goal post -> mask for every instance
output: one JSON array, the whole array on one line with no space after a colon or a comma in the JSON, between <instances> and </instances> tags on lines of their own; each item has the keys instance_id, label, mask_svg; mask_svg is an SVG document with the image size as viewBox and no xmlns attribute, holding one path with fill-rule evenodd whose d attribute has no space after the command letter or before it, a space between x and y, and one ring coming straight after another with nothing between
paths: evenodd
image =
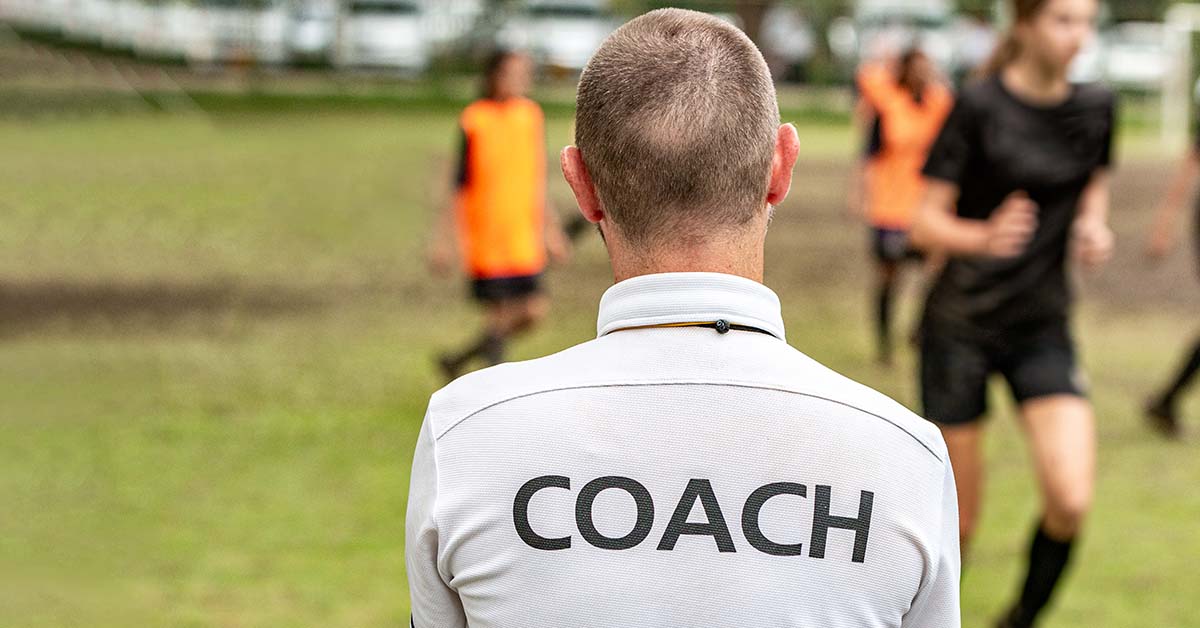
<instances>
[{"instance_id":1,"label":"goal post","mask_svg":"<svg viewBox=\"0 0 1200 628\"><path fill-rule=\"evenodd\" d=\"M1165 19L1165 37L1164 44L1169 65L1164 75L1164 83L1162 87L1162 141L1165 146L1174 149L1181 149L1189 142L1190 124L1195 101L1193 90L1194 71L1192 37L1200 28L1200 3L1174 4L1168 9Z\"/></svg>"}]
</instances>

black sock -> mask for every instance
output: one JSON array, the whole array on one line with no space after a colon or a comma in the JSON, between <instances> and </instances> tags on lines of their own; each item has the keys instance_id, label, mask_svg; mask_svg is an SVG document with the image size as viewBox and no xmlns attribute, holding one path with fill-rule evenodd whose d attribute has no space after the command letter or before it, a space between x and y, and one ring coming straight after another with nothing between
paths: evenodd
<instances>
[{"instance_id":1,"label":"black sock","mask_svg":"<svg viewBox=\"0 0 1200 628\"><path fill-rule=\"evenodd\" d=\"M1018 604L1014 609L1009 621L1011 626L1020 627L1033 626L1037 617L1049 601L1069 561L1074 538L1064 541L1055 540L1046 535L1040 524L1035 533L1030 547L1028 572Z\"/></svg>"},{"instance_id":2,"label":"black sock","mask_svg":"<svg viewBox=\"0 0 1200 628\"><path fill-rule=\"evenodd\" d=\"M1200 370L1200 339L1193 347L1192 353L1170 386L1164 393L1161 398L1163 404L1169 406L1173 406L1177 398L1189 385Z\"/></svg>"},{"instance_id":3,"label":"black sock","mask_svg":"<svg viewBox=\"0 0 1200 628\"><path fill-rule=\"evenodd\" d=\"M892 282L885 282L880 284L877 295L877 315L876 322L877 338L880 357L885 359L891 356L891 313L894 289Z\"/></svg>"},{"instance_id":4,"label":"black sock","mask_svg":"<svg viewBox=\"0 0 1200 628\"><path fill-rule=\"evenodd\" d=\"M476 357L484 357L491 366L503 362L504 346L504 340L502 336L489 332L484 332L477 340L457 354L448 355L445 360L446 365L453 371L459 371L465 365Z\"/></svg>"},{"instance_id":5,"label":"black sock","mask_svg":"<svg viewBox=\"0 0 1200 628\"><path fill-rule=\"evenodd\" d=\"M491 334L486 337L484 347L481 354L489 365L492 366L505 362L506 341L505 337L497 334Z\"/></svg>"}]
</instances>

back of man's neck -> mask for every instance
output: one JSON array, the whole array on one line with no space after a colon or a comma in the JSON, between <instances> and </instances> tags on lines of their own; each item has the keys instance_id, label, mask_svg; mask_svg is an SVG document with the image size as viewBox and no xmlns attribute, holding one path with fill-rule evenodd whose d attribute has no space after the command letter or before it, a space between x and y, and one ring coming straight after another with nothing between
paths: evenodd
<instances>
[{"instance_id":1,"label":"back of man's neck","mask_svg":"<svg viewBox=\"0 0 1200 628\"><path fill-rule=\"evenodd\" d=\"M758 259L739 259L735 256L691 256L673 255L665 259L642 259L623 262L613 260L614 281L619 282L638 276L666 273L701 272L727 274L746 278L761 283L763 279L762 255L754 256Z\"/></svg>"}]
</instances>

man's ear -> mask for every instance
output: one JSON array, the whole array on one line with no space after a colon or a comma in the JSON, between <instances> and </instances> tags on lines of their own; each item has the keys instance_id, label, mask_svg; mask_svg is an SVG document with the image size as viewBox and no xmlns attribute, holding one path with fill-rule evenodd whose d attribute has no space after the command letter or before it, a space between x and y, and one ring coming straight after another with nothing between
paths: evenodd
<instances>
[{"instance_id":1,"label":"man's ear","mask_svg":"<svg viewBox=\"0 0 1200 628\"><path fill-rule=\"evenodd\" d=\"M581 213L585 219L592 223L599 223L604 217L597 192L585 164L580 151L576 146L566 146L560 154L560 163L564 177L574 194Z\"/></svg>"},{"instance_id":2,"label":"man's ear","mask_svg":"<svg viewBox=\"0 0 1200 628\"><path fill-rule=\"evenodd\" d=\"M799 149L799 142L797 130L791 123L780 125L777 134L773 158L766 202L771 205L779 205L787 196L791 187L793 169L798 157Z\"/></svg>"}]
</instances>

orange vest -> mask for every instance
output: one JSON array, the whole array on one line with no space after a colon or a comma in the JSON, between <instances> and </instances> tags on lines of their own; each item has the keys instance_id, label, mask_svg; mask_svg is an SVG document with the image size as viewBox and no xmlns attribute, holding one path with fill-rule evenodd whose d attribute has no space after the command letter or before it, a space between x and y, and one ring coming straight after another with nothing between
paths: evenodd
<instances>
[{"instance_id":1,"label":"orange vest","mask_svg":"<svg viewBox=\"0 0 1200 628\"><path fill-rule=\"evenodd\" d=\"M953 97L949 89L933 82L926 87L919 104L908 91L899 86L891 72L883 68L871 67L859 72L858 81L861 95L874 109L881 123L881 150L869 162L870 184L868 192L868 218L872 225L887 229L908 230L925 188L921 173L930 149L953 105Z\"/></svg>"},{"instance_id":2,"label":"orange vest","mask_svg":"<svg viewBox=\"0 0 1200 628\"><path fill-rule=\"evenodd\" d=\"M490 278L529 275L541 273L547 263L544 239L544 216L546 173L543 115L539 106L530 99L517 98L504 101L482 99L468 106L461 115L460 124L467 141L466 182L459 190L458 203L459 238L467 273L477 278Z\"/></svg>"}]
</instances>

